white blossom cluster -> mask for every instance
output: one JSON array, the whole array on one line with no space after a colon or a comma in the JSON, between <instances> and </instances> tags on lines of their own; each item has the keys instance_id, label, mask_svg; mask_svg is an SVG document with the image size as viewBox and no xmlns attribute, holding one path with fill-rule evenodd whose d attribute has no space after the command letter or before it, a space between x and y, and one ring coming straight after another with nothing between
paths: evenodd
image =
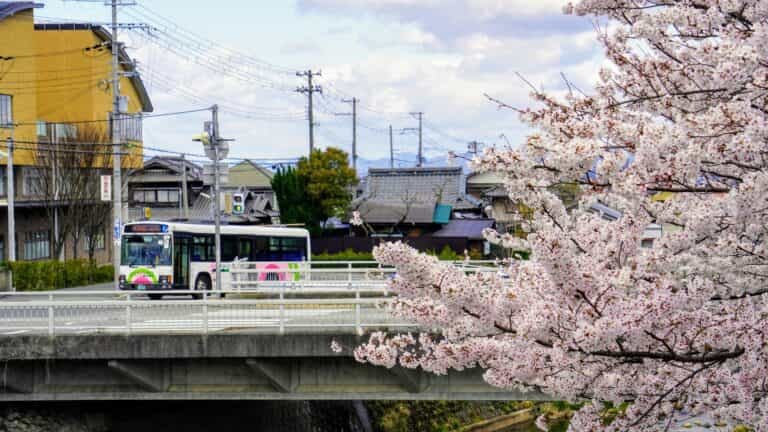
<instances>
[{"instance_id":1,"label":"white blossom cluster","mask_svg":"<svg viewBox=\"0 0 768 432\"><path fill-rule=\"evenodd\" d=\"M494 386L542 391L563 399L591 401L572 418L571 431L656 431L668 429L681 415L705 414L722 422L747 424L757 431L768 432L768 33L768 0L585 0L567 7L565 12L596 17L599 39L611 64L603 69L593 94L571 93L562 100L535 91L535 107L522 111L520 117L538 131L519 149L489 149L477 163L479 169L501 172L510 198L534 210L527 240L489 232L490 239L507 247L530 249L532 257L506 269L507 280L493 275L469 275L396 242L375 249L376 260L398 268L390 287L398 296L391 312L438 331L419 335L375 335L354 353L359 360L390 367L398 365L435 372L474 367L485 368L485 379ZM564 184L579 184L579 206L567 210L552 188ZM620 220L610 223L584 210L597 199L622 212ZM667 232L649 248L641 248L643 230L652 223L679 228ZM631 402L626 411L607 425L600 418L603 402ZM668 195L665 200L650 199L661 192Z\"/></svg>"}]
</instances>

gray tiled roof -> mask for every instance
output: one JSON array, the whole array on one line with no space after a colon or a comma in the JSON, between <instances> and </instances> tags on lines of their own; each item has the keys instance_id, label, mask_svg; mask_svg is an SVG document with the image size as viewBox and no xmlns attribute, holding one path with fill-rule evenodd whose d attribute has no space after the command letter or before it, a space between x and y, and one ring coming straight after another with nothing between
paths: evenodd
<instances>
[{"instance_id":1,"label":"gray tiled roof","mask_svg":"<svg viewBox=\"0 0 768 432\"><path fill-rule=\"evenodd\" d=\"M401 202L373 200L362 201L357 209L360 212L362 219L369 223L395 223L401 221L408 223L433 223L435 204L421 203L413 203L408 205Z\"/></svg>"},{"instance_id":2,"label":"gray tiled roof","mask_svg":"<svg viewBox=\"0 0 768 432\"><path fill-rule=\"evenodd\" d=\"M480 240L484 239L483 232L484 229L492 227L495 221L492 219L456 219L450 221L448 224L438 231L431 235L434 237L458 237L467 238L473 240Z\"/></svg>"},{"instance_id":3,"label":"gray tiled roof","mask_svg":"<svg viewBox=\"0 0 768 432\"><path fill-rule=\"evenodd\" d=\"M433 220L435 204L446 204L452 206L454 210L477 209L481 202L465 193L464 179L461 167L453 167L437 168L422 168L369 169L365 193L353 203L353 207L357 208L365 220L374 223L398 222L407 211L405 222L416 223L429 223Z\"/></svg>"}]
</instances>

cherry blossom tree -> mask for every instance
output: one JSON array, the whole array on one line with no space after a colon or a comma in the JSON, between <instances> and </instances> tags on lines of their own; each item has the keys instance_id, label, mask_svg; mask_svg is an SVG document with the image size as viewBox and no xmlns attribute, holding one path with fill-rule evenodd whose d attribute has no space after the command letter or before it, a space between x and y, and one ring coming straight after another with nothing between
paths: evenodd
<instances>
[{"instance_id":1,"label":"cherry blossom tree","mask_svg":"<svg viewBox=\"0 0 768 432\"><path fill-rule=\"evenodd\" d=\"M768 0L585 0L566 7L566 12L593 17L607 60L593 93L572 92L556 95L533 91L534 105L518 113L535 131L520 148L489 149L475 163L478 170L501 172L510 198L534 210L526 240L491 232L487 237L508 247L530 249L532 259L513 263L506 271L508 278L485 274L468 275L397 242L375 249L376 259L398 269L390 288L399 296L389 307L393 313L438 331L418 335L377 333L354 352L358 360L388 367L399 365L442 374L451 369L483 367L485 380L494 386L544 392L561 399L589 401L571 420L571 431L666 430L684 415L704 414L732 424L743 423L768 432L768 82ZM553 185L579 184L578 208L568 210L553 192ZM631 402L625 413L606 425L599 416L604 402ZM652 222L671 228L649 248L640 246L644 231ZM623 213L617 221L609 222L587 211L597 200ZM661 192L673 193L663 200L650 198Z\"/></svg>"}]
</instances>

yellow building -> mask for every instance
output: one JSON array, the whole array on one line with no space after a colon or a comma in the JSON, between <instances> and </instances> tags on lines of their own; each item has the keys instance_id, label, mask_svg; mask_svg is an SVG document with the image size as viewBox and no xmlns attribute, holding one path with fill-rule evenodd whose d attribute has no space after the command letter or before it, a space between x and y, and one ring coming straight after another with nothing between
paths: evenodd
<instances>
[{"instance_id":1,"label":"yellow building","mask_svg":"<svg viewBox=\"0 0 768 432\"><path fill-rule=\"evenodd\" d=\"M85 24L35 24L34 10L43 6L32 2L0 2L0 141L0 179L0 208L7 207L6 192L7 139L12 137L15 143L14 162L18 259L51 259L51 242L58 229L42 209L40 188L35 186L40 170L40 151L66 139L75 137L85 129L109 140L109 118L112 110L111 65L111 34L100 26ZM122 169L142 167L142 113L151 112L153 108L147 93L127 54L121 49L120 60L122 72L120 92L123 97L121 119L117 124L121 142L126 143ZM0 220L0 259L7 257L6 247L7 213L3 211ZM100 245L99 261L106 261L110 253L109 230L105 229L104 241L96 242ZM75 246L64 248L68 259L76 250Z\"/></svg>"}]
</instances>

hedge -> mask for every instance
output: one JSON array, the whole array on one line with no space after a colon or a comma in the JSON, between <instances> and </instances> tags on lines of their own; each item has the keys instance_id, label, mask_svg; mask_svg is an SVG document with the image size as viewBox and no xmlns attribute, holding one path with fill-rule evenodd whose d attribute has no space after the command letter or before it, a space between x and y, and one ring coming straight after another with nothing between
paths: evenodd
<instances>
[{"instance_id":1,"label":"hedge","mask_svg":"<svg viewBox=\"0 0 768 432\"><path fill-rule=\"evenodd\" d=\"M358 252L352 249L346 249L345 251L334 253L325 252L318 254L312 254L312 261L374 261L372 252ZM440 252L433 250L426 251L427 254L437 256L440 260L449 261L460 261L464 259L464 255L453 250L446 244ZM482 254L475 250L469 251L471 259L482 259Z\"/></svg>"},{"instance_id":2,"label":"hedge","mask_svg":"<svg viewBox=\"0 0 768 432\"><path fill-rule=\"evenodd\" d=\"M54 289L83 286L112 281L114 276L113 266L109 265L100 266L86 260L72 260L64 262L50 260L46 261L22 261L5 264L13 273L14 284L17 291L42 291Z\"/></svg>"}]
</instances>

